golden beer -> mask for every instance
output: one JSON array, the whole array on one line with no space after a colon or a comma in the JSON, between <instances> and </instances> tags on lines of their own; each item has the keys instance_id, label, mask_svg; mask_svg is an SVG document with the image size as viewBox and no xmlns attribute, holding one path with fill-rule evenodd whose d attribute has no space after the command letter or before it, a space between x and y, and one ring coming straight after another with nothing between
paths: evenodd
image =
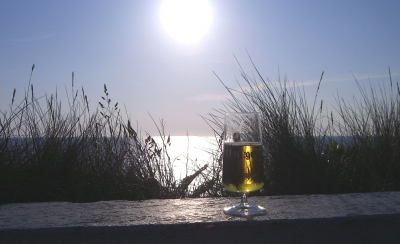
<instances>
[{"instance_id":1,"label":"golden beer","mask_svg":"<svg viewBox=\"0 0 400 244\"><path fill-rule=\"evenodd\" d=\"M235 143L224 143L223 150L223 172L222 179L224 187L229 191L238 192L247 192L259 190L263 187L264 183L263 155L262 150L262 145L258 144L234 142Z\"/></svg>"}]
</instances>

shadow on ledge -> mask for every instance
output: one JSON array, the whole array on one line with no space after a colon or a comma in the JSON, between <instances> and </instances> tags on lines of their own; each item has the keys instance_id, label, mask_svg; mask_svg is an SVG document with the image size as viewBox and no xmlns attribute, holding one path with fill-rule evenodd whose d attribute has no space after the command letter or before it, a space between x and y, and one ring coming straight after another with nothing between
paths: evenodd
<instances>
[{"instance_id":1,"label":"shadow on ledge","mask_svg":"<svg viewBox=\"0 0 400 244\"><path fill-rule=\"evenodd\" d=\"M174 243L188 243L192 244L203 243L210 244L215 243L219 244L228 243L249 243L253 244L260 243L400 243L400 214L386 214L366 216L362 215L330 218L268 220L258 221L230 221L210 223L173 224L161 225L143 225L100 227L75 227L57 228L23 229L0 230L0 243L4 244L13 243L61 243L142 243Z\"/></svg>"}]
</instances>

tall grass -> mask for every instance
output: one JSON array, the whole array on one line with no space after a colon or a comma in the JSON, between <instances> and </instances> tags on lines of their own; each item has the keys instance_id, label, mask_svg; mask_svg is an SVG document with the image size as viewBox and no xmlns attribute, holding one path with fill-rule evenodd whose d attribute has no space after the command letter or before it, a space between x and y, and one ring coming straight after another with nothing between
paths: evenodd
<instances>
[{"instance_id":1,"label":"tall grass","mask_svg":"<svg viewBox=\"0 0 400 244\"><path fill-rule=\"evenodd\" d=\"M333 117L333 111L329 111L323 106L323 101L318 98L319 90L323 80L323 71L312 101L307 101L303 86L279 78L277 83L264 78L253 63L255 75L250 76L241 68L242 83L238 82L239 89L234 89L226 86L224 82L220 80L232 97L225 103L225 109L213 111L206 120L217 134L221 135L223 127L223 115L227 112L238 112L259 111L262 115L262 128L266 177L263 192L268 195L339 193L400 190L400 91L398 83L394 87L389 68L390 84L389 91L384 87L374 88L371 84L369 92L356 79L362 99L348 102L343 97L337 96L335 108L337 116Z\"/></svg>"},{"instance_id":2,"label":"tall grass","mask_svg":"<svg viewBox=\"0 0 400 244\"><path fill-rule=\"evenodd\" d=\"M346 101L342 98L337 98L338 108L341 123L337 123L334 128L336 133L349 136L349 140L342 142L344 148L342 153L349 163L345 164L346 170L344 176L345 177L348 191L375 191L396 190L400 190L400 91L398 82L394 86L389 68L390 87L380 85L377 87L370 85L369 91L356 80L361 96L361 100L353 99L352 103Z\"/></svg>"},{"instance_id":3,"label":"tall grass","mask_svg":"<svg viewBox=\"0 0 400 244\"><path fill-rule=\"evenodd\" d=\"M134 200L155 198L206 197L235 196L222 187L222 145L223 115L227 112L260 111L262 115L262 129L266 176L264 190L252 194L271 195L339 193L400 190L400 90L398 82L393 83L389 69L390 87L384 86L364 88L356 79L361 99L348 100L337 95L334 111L328 109L319 98L319 90L323 83L323 71L312 101L308 101L302 86L284 79L273 82L263 77L253 63L255 74L250 76L241 68L242 82L236 90L227 86L220 80L232 97L224 103L225 108L211 112L204 120L215 132L215 148L209 148L210 160L204 166L187 157L187 162L192 170L182 179L176 179L173 173L174 159L167 153L171 142L164 129L164 121L155 122L162 143L156 143L150 134L142 135L130 118L124 120L117 102L113 102L106 86L95 111L91 111L84 89L75 89L73 72L71 89L66 104L62 105L57 93L36 97L30 80L22 102L15 102L16 92L14 88L9 109L1 112L0 125L0 203L14 202L57 201L85 202L117 199ZM31 78L34 69L32 65Z\"/></svg>"},{"instance_id":4,"label":"tall grass","mask_svg":"<svg viewBox=\"0 0 400 244\"><path fill-rule=\"evenodd\" d=\"M130 119L124 120L117 102L112 102L106 85L104 85L104 93L95 111L90 111L88 99L83 88L79 90L74 88L74 74L72 73L71 92L67 92L68 99L66 112L62 111L62 105L57 93L36 97L30 80L22 101L17 104L15 100L16 90L14 89L9 110L1 113L0 124L0 203L12 202L53 201L62 201L85 202L103 200L122 199L133 200L153 198L174 198L188 195L191 188L189 186L196 177L200 183L202 175L209 170L206 166L197 166L192 174L181 180L175 179L173 172L173 161L168 154L168 148L171 144L170 137L165 134L163 120L157 125L163 144L157 144L150 134L143 135L134 128ZM197 196L203 193L198 190ZM32 65L31 78L34 69Z\"/></svg>"}]
</instances>

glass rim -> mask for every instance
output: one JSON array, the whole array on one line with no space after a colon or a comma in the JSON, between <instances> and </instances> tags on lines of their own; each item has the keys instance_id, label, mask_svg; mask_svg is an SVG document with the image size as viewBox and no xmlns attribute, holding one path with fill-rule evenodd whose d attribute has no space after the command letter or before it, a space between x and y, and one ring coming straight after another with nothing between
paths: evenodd
<instances>
[{"instance_id":1,"label":"glass rim","mask_svg":"<svg viewBox=\"0 0 400 244\"><path fill-rule=\"evenodd\" d=\"M230 142L234 143L242 142L249 142L262 143L261 119L261 113L258 111L253 111L251 112L226 112L224 118L223 135L222 140L223 138L224 143ZM251 130L243 134L242 128L243 122L249 120L249 119L255 123L251 126ZM233 137L236 131L245 136L240 139L236 138L236 141Z\"/></svg>"}]
</instances>

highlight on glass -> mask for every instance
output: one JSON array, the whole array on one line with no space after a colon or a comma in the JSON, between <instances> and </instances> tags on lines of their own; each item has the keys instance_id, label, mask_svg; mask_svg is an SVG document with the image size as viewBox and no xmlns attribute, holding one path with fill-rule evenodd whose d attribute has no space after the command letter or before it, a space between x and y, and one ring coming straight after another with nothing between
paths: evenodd
<instances>
[{"instance_id":1,"label":"highlight on glass","mask_svg":"<svg viewBox=\"0 0 400 244\"><path fill-rule=\"evenodd\" d=\"M256 112L248 113L226 113L224 121L223 144L223 171L222 176L223 186L229 191L242 193L241 201L238 205L224 208L223 212L228 215L249 218L256 216L266 215L266 209L260 206L251 205L248 203L246 193L259 190L264 186L264 163L262 145L261 127L260 120L260 113Z\"/></svg>"}]
</instances>

